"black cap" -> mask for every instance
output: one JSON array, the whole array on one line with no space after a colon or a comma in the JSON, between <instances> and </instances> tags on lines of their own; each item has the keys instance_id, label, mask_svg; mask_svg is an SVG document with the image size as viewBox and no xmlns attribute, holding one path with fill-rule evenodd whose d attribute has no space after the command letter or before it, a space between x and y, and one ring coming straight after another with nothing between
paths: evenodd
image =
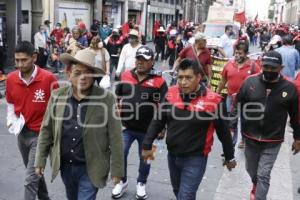
<instances>
[{"instance_id":1,"label":"black cap","mask_svg":"<svg viewBox=\"0 0 300 200\"><path fill-rule=\"evenodd\" d=\"M266 65L274 67L278 67L282 66L282 58L281 54L275 51L270 51L266 53L265 53L262 58L262 65L264 66Z\"/></svg>"},{"instance_id":2,"label":"black cap","mask_svg":"<svg viewBox=\"0 0 300 200\"><path fill-rule=\"evenodd\" d=\"M142 46L138 48L136 54L136 58L138 57L142 57L147 60L149 60L153 58L154 57L154 53L152 49L150 47L146 46Z\"/></svg>"}]
</instances>

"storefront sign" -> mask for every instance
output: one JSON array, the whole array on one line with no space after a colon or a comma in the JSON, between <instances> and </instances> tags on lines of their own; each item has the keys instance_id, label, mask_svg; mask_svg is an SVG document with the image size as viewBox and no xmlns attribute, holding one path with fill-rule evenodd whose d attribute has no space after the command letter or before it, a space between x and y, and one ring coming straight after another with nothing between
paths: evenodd
<instances>
[{"instance_id":1,"label":"storefront sign","mask_svg":"<svg viewBox=\"0 0 300 200\"><path fill-rule=\"evenodd\" d=\"M143 10L143 3L138 2L134 1L129 1L128 4L128 9L132 10L136 10L141 11Z\"/></svg>"},{"instance_id":2,"label":"storefront sign","mask_svg":"<svg viewBox=\"0 0 300 200\"><path fill-rule=\"evenodd\" d=\"M83 21L88 29L90 27L91 15L91 10L90 12L91 7L89 3L79 2L63 2L59 3L59 22L61 22L63 27L68 27L72 28L80 22Z\"/></svg>"}]
</instances>

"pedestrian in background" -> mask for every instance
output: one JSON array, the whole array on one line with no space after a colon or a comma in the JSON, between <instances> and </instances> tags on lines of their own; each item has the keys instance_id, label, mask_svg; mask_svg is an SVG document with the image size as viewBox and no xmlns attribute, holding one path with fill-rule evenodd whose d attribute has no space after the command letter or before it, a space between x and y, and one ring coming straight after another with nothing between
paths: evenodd
<instances>
[{"instance_id":1,"label":"pedestrian in background","mask_svg":"<svg viewBox=\"0 0 300 200\"><path fill-rule=\"evenodd\" d=\"M134 30L131 30L129 34L129 38L128 39L129 43L125 45L124 46L121 52L119 60L118 65L116 72L116 77L119 77L123 71L134 69L136 65L136 52L138 48L142 46L139 41L139 35L138 31Z\"/></svg>"},{"instance_id":2,"label":"pedestrian in background","mask_svg":"<svg viewBox=\"0 0 300 200\"><path fill-rule=\"evenodd\" d=\"M15 59L17 70L9 74L7 79L6 88L7 112L7 124L10 133L17 135L18 139L18 145L25 167L26 167L24 200L35 200L37 196L38 199L49 200L46 183L43 176L40 177L35 174L34 166L37 143L41 125L52 89L58 88L58 84L54 75L34 64L37 58L34 47L29 41L22 41L15 47Z\"/></svg>"},{"instance_id":3,"label":"pedestrian in background","mask_svg":"<svg viewBox=\"0 0 300 200\"><path fill-rule=\"evenodd\" d=\"M221 55L226 58L230 58L232 57L234 52L233 45L231 39L231 37L235 34L232 25L226 25L225 28L225 32L220 38L220 40L218 45L218 49Z\"/></svg>"},{"instance_id":4,"label":"pedestrian in background","mask_svg":"<svg viewBox=\"0 0 300 200\"><path fill-rule=\"evenodd\" d=\"M226 99L226 105L228 116L230 117L229 121L229 125L232 133L233 143L234 148L238 140L238 113L237 109L238 109L236 102L236 96L239 91L241 85L249 76L260 72L260 67L254 62L256 61L251 60L247 57L249 49L248 43L240 42L242 43L237 44L234 55L234 59L229 61L226 63L222 72L222 78L220 82L216 91L217 93L221 94L222 90L226 87L228 92ZM238 147L240 148L244 148L244 140L242 137Z\"/></svg>"},{"instance_id":5,"label":"pedestrian in background","mask_svg":"<svg viewBox=\"0 0 300 200\"><path fill-rule=\"evenodd\" d=\"M74 57L69 54L62 54L61 59L66 66L67 77L71 84L67 86L54 91L51 96L42 125L38 141L35 165L35 171L38 176L42 176L46 165L47 158L50 154L50 164L52 168L52 181L60 171L63 183L64 183L68 200L95 200L99 188L105 187L110 172L113 183L117 184L123 175L123 159L121 129L121 122L117 117L115 100L112 94L108 91L94 85L94 78L105 72L102 69L95 66L95 53L88 49L78 51Z\"/></svg>"},{"instance_id":6,"label":"pedestrian in background","mask_svg":"<svg viewBox=\"0 0 300 200\"><path fill-rule=\"evenodd\" d=\"M42 68L46 68L47 64L47 62L49 54L47 41L46 32L46 28L44 25L40 25L39 28L39 32L35 33L34 38L34 46L37 53L38 51L38 55L36 60L36 64Z\"/></svg>"},{"instance_id":7,"label":"pedestrian in background","mask_svg":"<svg viewBox=\"0 0 300 200\"><path fill-rule=\"evenodd\" d=\"M118 63L120 56L124 43L123 39L122 38L118 29L113 29L112 34L109 38L108 42L106 46L106 47L109 53L111 59L110 60L110 70L111 78L113 81L115 77L111 77L113 76L113 71L116 70L117 70Z\"/></svg>"},{"instance_id":8,"label":"pedestrian in background","mask_svg":"<svg viewBox=\"0 0 300 200\"><path fill-rule=\"evenodd\" d=\"M103 42L99 36L94 36L91 41L90 47L88 48L96 54L95 61L95 66L102 69L105 73L105 75L110 75L110 56L108 52L104 46L103 47ZM102 78L102 76L101 76L96 79L98 84L99 84Z\"/></svg>"},{"instance_id":9,"label":"pedestrian in background","mask_svg":"<svg viewBox=\"0 0 300 200\"><path fill-rule=\"evenodd\" d=\"M69 40L69 45L66 51L68 53L72 55L73 56L80 50L88 47L88 42L86 38L82 36L81 29L80 30L79 26L75 26L74 28L73 26L71 33L72 33L72 37Z\"/></svg>"},{"instance_id":10,"label":"pedestrian in background","mask_svg":"<svg viewBox=\"0 0 300 200\"><path fill-rule=\"evenodd\" d=\"M285 35L282 39L283 46L274 50L280 53L282 57L283 65L284 66L281 73L292 80L294 80L295 76L295 72L299 69L300 69L300 56L297 50L295 49L292 35L288 34L289 35Z\"/></svg>"},{"instance_id":11,"label":"pedestrian in background","mask_svg":"<svg viewBox=\"0 0 300 200\"><path fill-rule=\"evenodd\" d=\"M205 82L205 84L209 86L211 77L212 77L212 69L211 64L212 66L212 60L210 52L206 45L207 45L207 38L205 34L200 32L197 32L194 37L195 41L194 44L184 48L179 54L179 56L175 62L174 65L173 70L175 70L178 65L184 58L188 58L194 60L198 62L198 66L200 67L202 75L202 79L201 80Z\"/></svg>"},{"instance_id":12,"label":"pedestrian in background","mask_svg":"<svg viewBox=\"0 0 300 200\"><path fill-rule=\"evenodd\" d=\"M165 56L165 48L167 41L167 37L166 37L164 28L162 26L157 30L155 30L159 33L155 36L154 41L155 49L156 53L155 60L158 61L159 57L160 54L161 56L161 61L163 61Z\"/></svg>"}]
</instances>

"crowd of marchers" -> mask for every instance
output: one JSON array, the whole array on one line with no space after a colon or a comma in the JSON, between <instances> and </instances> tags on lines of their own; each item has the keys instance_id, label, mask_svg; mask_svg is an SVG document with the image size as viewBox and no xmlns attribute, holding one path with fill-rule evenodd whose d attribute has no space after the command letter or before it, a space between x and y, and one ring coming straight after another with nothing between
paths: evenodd
<instances>
[{"instance_id":1,"label":"crowd of marchers","mask_svg":"<svg viewBox=\"0 0 300 200\"><path fill-rule=\"evenodd\" d=\"M70 30L58 23L51 32L48 26L50 22L46 20L34 37L34 44L27 41L18 42L15 49L16 70L8 75L6 82L7 122L8 131L17 136L17 142L26 170L24 193L24 200L50 199L44 177L47 160L51 167L51 182L60 174L68 200L95 200L98 190L105 187L110 177L114 185L110 196L114 199L122 198L128 186L127 160L133 141L138 141L139 163L136 184L136 200L148 199L146 187L156 149L155 140L165 139L168 151L167 158L170 179L174 194L178 200L196 200L196 193L205 173L208 157L211 150L215 132L222 145L223 151L220 158L229 171L233 170L239 161L235 159L235 146L244 149L246 170L252 182L249 200L266 200L270 184L271 172L283 142L288 118L293 131L294 140L292 147L294 155L300 151L299 97L300 89L300 76L295 75L300 66L300 56L295 47L296 39L290 31L281 33L271 25L250 23L239 31L239 38L233 44L231 36L235 33L232 25L227 25L217 47L221 56L229 58L222 71L220 82L215 92L211 88L213 57L207 45L208 36L204 33L202 25L171 23L166 29L158 23L153 27L155 51L147 45L138 25L127 23L112 29L105 23L101 26L96 19L90 29L86 29L85 24L81 22ZM170 85L153 66L160 57L175 74ZM264 51L259 62L249 58L249 45L256 45L257 38ZM56 77L48 68L54 68L54 72L64 72L68 83L59 85ZM256 32L261 29L262 33L255 39ZM227 94L222 93L223 88L227 88ZM111 87L111 82L116 82L115 87ZM269 43L264 45L265 39Z\"/></svg>"}]
</instances>

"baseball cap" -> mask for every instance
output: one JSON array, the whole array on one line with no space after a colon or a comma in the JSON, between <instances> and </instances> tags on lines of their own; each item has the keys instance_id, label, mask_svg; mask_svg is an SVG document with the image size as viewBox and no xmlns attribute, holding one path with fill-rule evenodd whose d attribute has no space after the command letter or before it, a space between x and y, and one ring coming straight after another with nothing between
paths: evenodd
<instances>
[{"instance_id":1,"label":"baseball cap","mask_svg":"<svg viewBox=\"0 0 300 200\"><path fill-rule=\"evenodd\" d=\"M139 36L139 32L137 30L133 29L129 32L129 36L130 35L138 37Z\"/></svg>"},{"instance_id":2,"label":"baseball cap","mask_svg":"<svg viewBox=\"0 0 300 200\"><path fill-rule=\"evenodd\" d=\"M147 60L149 60L153 58L154 57L154 53L152 49L147 46L142 46L138 48L136 54L136 58L138 57L142 57Z\"/></svg>"},{"instance_id":3,"label":"baseball cap","mask_svg":"<svg viewBox=\"0 0 300 200\"><path fill-rule=\"evenodd\" d=\"M275 51L270 51L266 53L265 53L262 58L262 65L264 66L266 65L274 67L280 67L282 64L282 58L281 54Z\"/></svg>"}]
</instances>

